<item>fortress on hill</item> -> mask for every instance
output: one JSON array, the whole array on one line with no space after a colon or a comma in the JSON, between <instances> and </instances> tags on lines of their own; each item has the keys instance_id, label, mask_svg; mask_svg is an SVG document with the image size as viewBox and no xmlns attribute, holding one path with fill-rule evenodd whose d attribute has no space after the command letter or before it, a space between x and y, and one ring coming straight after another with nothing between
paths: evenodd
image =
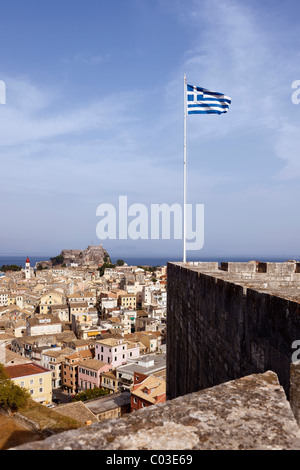
<instances>
[{"instance_id":1,"label":"fortress on hill","mask_svg":"<svg viewBox=\"0 0 300 470\"><path fill-rule=\"evenodd\" d=\"M109 420L18 447L28 449L68 449L129 450L148 449L177 450L300 449L300 364L298 353L300 358L300 263L292 260L284 263L264 263L253 261L245 263L219 263L212 262L168 263L167 290L168 301L167 312L167 402L140 410L118 419Z\"/></svg>"}]
</instances>

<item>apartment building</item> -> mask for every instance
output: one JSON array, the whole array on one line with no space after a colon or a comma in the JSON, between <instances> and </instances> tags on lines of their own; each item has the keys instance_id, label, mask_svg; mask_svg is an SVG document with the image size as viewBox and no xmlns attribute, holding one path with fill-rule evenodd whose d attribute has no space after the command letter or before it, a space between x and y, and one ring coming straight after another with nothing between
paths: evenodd
<instances>
[{"instance_id":1,"label":"apartment building","mask_svg":"<svg viewBox=\"0 0 300 470\"><path fill-rule=\"evenodd\" d=\"M99 360L106 362L108 365L109 363L112 369L127 362L127 342L123 339L108 338L103 340L99 340L95 342L95 357Z\"/></svg>"},{"instance_id":2,"label":"apartment building","mask_svg":"<svg viewBox=\"0 0 300 470\"><path fill-rule=\"evenodd\" d=\"M5 370L9 378L15 382L19 386L23 388L28 389L31 397L35 401L45 405L51 403L52 401L51 371L46 369L43 367L34 363L27 363L25 364L13 365L5 367Z\"/></svg>"}]
</instances>

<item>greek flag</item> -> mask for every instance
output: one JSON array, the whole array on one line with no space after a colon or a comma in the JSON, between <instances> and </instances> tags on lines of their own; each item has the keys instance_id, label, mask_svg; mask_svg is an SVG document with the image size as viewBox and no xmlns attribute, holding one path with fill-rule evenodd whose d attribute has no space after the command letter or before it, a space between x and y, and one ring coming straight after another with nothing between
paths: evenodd
<instances>
[{"instance_id":1,"label":"greek flag","mask_svg":"<svg viewBox=\"0 0 300 470\"><path fill-rule=\"evenodd\" d=\"M222 93L210 91L206 89L199 87L195 86L187 85L187 114L218 114L225 113L229 110L229 105L232 99Z\"/></svg>"}]
</instances>

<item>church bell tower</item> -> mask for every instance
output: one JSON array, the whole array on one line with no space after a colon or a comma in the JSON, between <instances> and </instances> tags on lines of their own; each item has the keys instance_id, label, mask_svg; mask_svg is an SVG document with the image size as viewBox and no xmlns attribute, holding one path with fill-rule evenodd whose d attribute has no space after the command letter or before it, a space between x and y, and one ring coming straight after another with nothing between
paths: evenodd
<instances>
[{"instance_id":1,"label":"church bell tower","mask_svg":"<svg viewBox=\"0 0 300 470\"><path fill-rule=\"evenodd\" d=\"M25 279L30 279L31 275L30 261L28 257L27 258L25 264Z\"/></svg>"}]
</instances>

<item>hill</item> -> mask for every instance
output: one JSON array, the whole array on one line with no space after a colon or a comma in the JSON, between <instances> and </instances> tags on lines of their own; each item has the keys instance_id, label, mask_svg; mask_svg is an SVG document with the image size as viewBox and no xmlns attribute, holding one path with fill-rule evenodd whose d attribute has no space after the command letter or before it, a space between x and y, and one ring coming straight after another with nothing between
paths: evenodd
<instances>
[{"instance_id":1,"label":"hill","mask_svg":"<svg viewBox=\"0 0 300 470\"><path fill-rule=\"evenodd\" d=\"M43 267L50 267L66 265L67 266L75 265L82 266L89 266L98 267L105 263L111 263L110 257L107 251L103 248L102 244L98 245L92 245L88 246L85 250L75 249L63 249L59 255L50 259L50 261L44 261L38 264Z\"/></svg>"}]
</instances>

